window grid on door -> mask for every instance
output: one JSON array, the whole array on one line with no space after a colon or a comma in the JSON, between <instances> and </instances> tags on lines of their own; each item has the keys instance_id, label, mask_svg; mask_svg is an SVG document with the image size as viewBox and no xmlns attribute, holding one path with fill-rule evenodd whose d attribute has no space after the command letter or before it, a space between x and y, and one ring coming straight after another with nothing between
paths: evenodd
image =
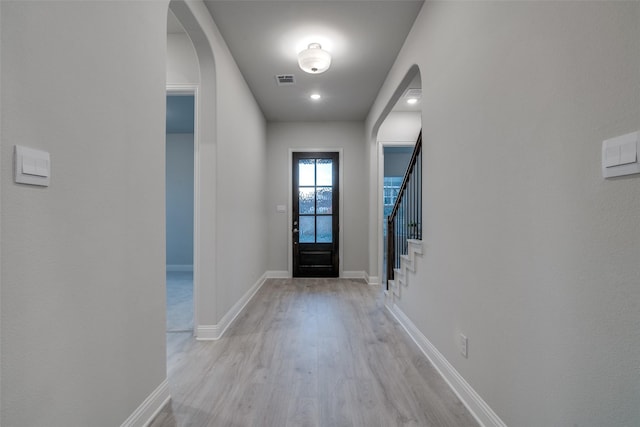
<instances>
[{"instance_id":1,"label":"window grid on door","mask_svg":"<svg viewBox=\"0 0 640 427\"><path fill-rule=\"evenodd\" d=\"M333 228L333 161L329 159L300 159L298 163L299 212L299 243L332 243Z\"/></svg>"}]
</instances>

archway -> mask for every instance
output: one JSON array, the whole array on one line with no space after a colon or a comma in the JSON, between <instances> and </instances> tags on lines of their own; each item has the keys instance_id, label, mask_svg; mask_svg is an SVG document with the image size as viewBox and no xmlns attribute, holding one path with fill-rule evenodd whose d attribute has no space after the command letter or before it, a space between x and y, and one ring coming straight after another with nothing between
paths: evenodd
<instances>
[{"instance_id":1,"label":"archway","mask_svg":"<svg viewBox=\"0 0 640 427\"><path fill-rule=\"evenodd\" d=\"M201 23L202 19L211 18L205 10L198 10L199 4L191 4L183 0L172 0L169 4L169 9L181 24L192 43L196 53L199 71L199 82L196 87L187 90L192 90L195 96L194 163L194 226L193 249L194 315L194 335L199 339L208 338L200 325L210 325L215 323L215 294L216 248L215 244L216 228L216 107L216 74L214 57L210 42Z\"/></svg>"},{"instance_id":2,"label":"archway","mask_svg":"<svg viewBox=\"0 0 640 427\"><path fill-rule=\"evenodd\" d=\"M386 217L385 206L394 203L393 189L400 173L389 171L400 167L396 165L391 165L387 155L387 159L385 163L385 153L400 147L414 147L422 125L422 86L421 75L418 67L414 65L407 73L394 93L374 127L373 135L375 142L375 149L377 165L377 172L375 189L376 207L377 214L375 234L377 243L376 248L376 270L383 285L386 281L385 244ZM397 157L402 158L404 154Z\"/></svg>"}]
</instances>

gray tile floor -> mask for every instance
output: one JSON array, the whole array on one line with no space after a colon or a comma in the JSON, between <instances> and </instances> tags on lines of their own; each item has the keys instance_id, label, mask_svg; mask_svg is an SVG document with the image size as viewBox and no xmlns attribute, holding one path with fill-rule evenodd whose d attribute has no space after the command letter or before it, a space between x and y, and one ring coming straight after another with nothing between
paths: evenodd
<instances>
[{"instance_id":1,"label":"gray tile floor","mask_svg":"<svg viewBox=\"0 0 640 427\"><path fill-rule=\"evenodd\" d=\"M181 332L193 330L193 272L178 272L172 271L167 273L166 278L167 290L167 332Z\"/></svg>"}]
</instances>

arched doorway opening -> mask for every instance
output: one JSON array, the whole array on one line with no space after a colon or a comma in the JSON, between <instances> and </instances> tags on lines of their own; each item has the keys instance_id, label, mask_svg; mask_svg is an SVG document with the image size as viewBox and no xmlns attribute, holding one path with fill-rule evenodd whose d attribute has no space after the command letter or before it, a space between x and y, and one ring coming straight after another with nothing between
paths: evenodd
<instances>
[{"instance_id":1,"label":"arched doorway opening","mask_svg":"<svg viewBox=\"0 0 640 427\"><path fill-rule=\"evenodd\" d=\"M208 16L198 9L198 5L191 4L183 0L172 0L169 4L169 19L175 18L184 31L185 37L194 51L196 64L188 64L184 71L168 77L167 93L193 96L194 104L193 170L193 335L197 338L202 338L202 325L215 324L215 265L216 179L216 151L215 147L216 135L216 73L213 53L209 39L200 21ZM176 66L185 65L184 61ZM188 63L188 59L181 58Z\"/></svg>"},{"instance_id":2,"label":"arched doorway opening","mask_svg":"<svg viewBox=\"0 0 640 427\"><path fill-rule=\"evenodd\" d=\"M382 284L386 283L386 216L395 202L398 187L401 183L408 162L419 134L422 128L422 83L421 76L418 66L413 66L407 73L395 92L374 128L375 142L377 157L377 183L376 187L377 211L377 270Z\"/></svg>"}]
</instances>

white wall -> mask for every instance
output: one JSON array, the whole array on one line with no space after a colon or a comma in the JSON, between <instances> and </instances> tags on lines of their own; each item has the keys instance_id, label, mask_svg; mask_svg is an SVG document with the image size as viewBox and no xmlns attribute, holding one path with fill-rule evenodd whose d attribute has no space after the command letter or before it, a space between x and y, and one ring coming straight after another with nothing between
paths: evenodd
<instances>
[{"instance_id":1,"label":"white wall","mask_svg":"<svg viewBox=\"0 0 640 427\"><path fill-rule=\"evenodd\" d=\"M218 270L216 276L217 290L217 322L221 319L229 310L267 270L267 252L266 187L266 121L222 38L219 34L216 39L221 45L215 49L218 109L217 124L217 185L216 218L217 262Z\"/></svg>"},{"instance_id":2,"label":"white wall","mask_svg":"<svg viewBox=\"0 0 640 427\"><path fill-rule=\"evenodd\" d=\"M377 137L378 141L382 143L387 142L407 142L411 144L415 144L417 140L421 127L421 112L392 112L388 114L378 130Z\"/></svg>"},{"instance_id":3,"label":"white wall","mask_svg":"<svg viewBox=\"0 0 640 427\"><path fill-rule=\"evenodd\" d=\"M2 214L0 219L2 263L2 396L0 422L3 426L118 426L166 379L164 316L164 151L166 2L81 2L73 1L3 2L1 17L2 92L0 100L2 111ZM50 151L52 164L51 185L45 189L12 183L12 152L14 143Z\"/></svg>"},{"instance_id":4,"label":"white wall","mask_svg":"<svg viewBox=\"0 0 640 427\"><path fill-rule=\"evenodd\" d=\"M197 56L192 42L186 33L180 34L167 34L167 84L198 84L200 81L200 71Z\"/></svg>"},{"instance_id":5,"label":"white wall","mask_svg":"<svg viewBox=\"0 0 640 427\"><path fill-rule=\"evenodd\" d=\"M193 266L193 251L194 185L194 135L182 133L167 133L166 138L166 238L167 244L166 265Z\"/></svg>"},{"instance_id":6,"label":"white wall","mask_svg":"<svg viewBox=\"0 0 640 427\"><path fill-rule=\"evenodd\" d=\"M396 303L509 426L640 426L640 312L638 305L640 298L640 176L604 181L600 171L601 141L640 129L640 2L427 2L423 8L367 119L368 135L406 73L414 63L419 65L423 81L424 201L424 230L425 250L416 267L417 274ZM461 358L455 344L459 331L469 336L469 359Z\"/></svg>"},{"instance_id":7,"label":"white wall","mask_svg":"<svg viewBox=\"0 0 640 427\"><path fill-rule=\"evenodd\" d=\"M340 229L344 240L344 252L341 257L343 271L366 271L367 243L367 225L366 192L362 190L367 184L363 122L334 122L300 123L270 122L267 128L268 151L267 156L268 173L267 178L267 224L269 232L268 261L269 270L284 271L288 270L288 257L287 253L289 225L287 214L276 212L276 205L287 205L291 210L291 200L289 200L289 173L291 166L289 162L289 148L343 149L342 167L344 176L343 187L343 222Z\"/></svg>"},{"instance_id":8,"label":"white wall","mask_svg":"<svg viewBox=\"0 0 640 427\"><path fill-rule=\"evenodd\" d=\"M0 53L0 412L2 409L2 392L3 388L2 381L2 366L3 368L2 359L2 341L3 343L2 334L2 259L2 229L1 225L2 207L2 186L4 171L4 166L2 160L2 152L3 130L2 125L3 121L2 108L2 56ZM2 21L2 2L0 2L0 24ZM0 425L2 422L2 418L0 415ZM0 43L1 41L1 32L0 34Z\"/></svg>"},{"instance_id":9,"label":"white wall","mask_svg":"<svg viewBox=\"0 0 640 427\"><path fill-rule=\"evenodd\" d=\"M219 89L221 107L219 111L220 140L218 145L217 186L218 193L217 208L218 244L217 254L219 297L218 303L220 319L249 289L268 270L267 264L266 175L267 166L266 125L261 112L234 64L226 70L217 67L221 75L219 82L226 82Z\"/></svg>"}]
</instances>

